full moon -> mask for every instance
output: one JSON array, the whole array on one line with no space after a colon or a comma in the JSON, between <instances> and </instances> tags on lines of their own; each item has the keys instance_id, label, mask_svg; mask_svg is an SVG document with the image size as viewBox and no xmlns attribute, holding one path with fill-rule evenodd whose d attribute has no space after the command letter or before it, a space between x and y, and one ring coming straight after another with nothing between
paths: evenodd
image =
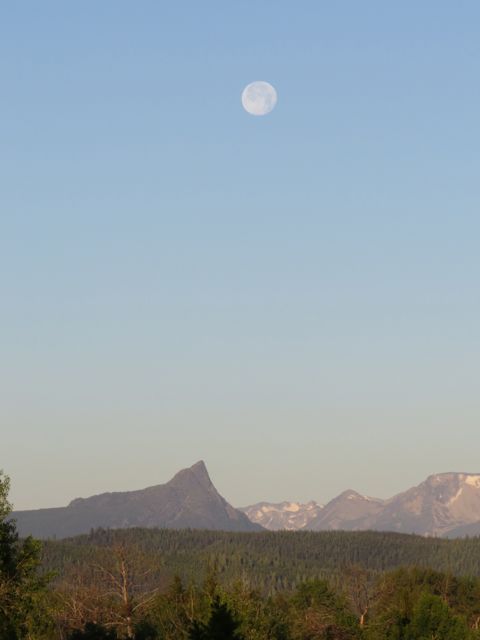
<instances>
[{"instance_id":1,"label":"full moon","mask_svg":"<svg viewBox=\"0 0 480 640\"><path fill-rule=\"evenodd\" d=\"M246 86L242 93L242 104L244 108L249 114L257 116L265 115L269 113L275 108L277 101L277 93L275 89L270 83L263 81L255 81Z\"/></svg>"}]
</instances>

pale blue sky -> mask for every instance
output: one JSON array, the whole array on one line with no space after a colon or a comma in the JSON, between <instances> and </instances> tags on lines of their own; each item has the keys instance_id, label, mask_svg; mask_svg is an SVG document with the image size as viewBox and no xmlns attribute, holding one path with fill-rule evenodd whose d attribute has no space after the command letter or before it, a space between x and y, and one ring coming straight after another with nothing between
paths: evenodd
<instances>
[{"instance_id":1,"label":"pale blue sky","mask_svg":"<svg viewBox=\"0 0 480 640\"><path fill-rule=\"evenodd\" d=\"M433 2L244 0L29 2L3 3L0 12L0 380L1 467L12 476L15 507L55 506L100 491L141 487L165 481L177 470L203 457L219 490L237 506L264 499L326 500L347 487L383 498L418 482L433 471L479 471L480 255L480 5L477 1ZM264 119L246 115L239 100L244 85L258 78L275 84L280 98L276 110Z\"/></svg>"}]
</instances>

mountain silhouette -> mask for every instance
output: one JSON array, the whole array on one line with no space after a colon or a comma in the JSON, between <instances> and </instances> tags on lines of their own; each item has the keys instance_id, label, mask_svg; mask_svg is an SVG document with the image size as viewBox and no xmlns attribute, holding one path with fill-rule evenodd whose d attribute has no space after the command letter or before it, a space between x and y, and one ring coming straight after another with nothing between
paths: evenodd
<instances>
[{"instance_id":1,"label":"mountain silhouette","mask_svg":"<svg viewBox=\"0 0 480 640\"><path fill-rule=\"evenodd\" d=\"M86 498L77 498L66 507L13 512L12 517L16 520L19 533L23 536L32 535L38 538L63 538L85 533L100 527L114 529L136 527L150 527L184 529L188 528L233 531L252 531L261 530L260 526L251 522L246 515L233 507L220 495L212 483L204 462L200 461L191 467L180 471L167 483L135 491L106 493Z\"/></svg>"}]
</instances>

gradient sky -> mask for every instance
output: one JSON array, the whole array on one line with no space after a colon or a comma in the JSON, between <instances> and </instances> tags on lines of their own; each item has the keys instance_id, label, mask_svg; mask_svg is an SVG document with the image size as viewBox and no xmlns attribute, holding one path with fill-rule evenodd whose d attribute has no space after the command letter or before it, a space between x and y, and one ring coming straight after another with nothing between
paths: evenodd
<instances>
[{"instance_id":1,"label":"gradient sky","mask_svg":"<svg viewBox=\"0 0 480 640\"><path fill-rule=\"evenodd\" d=\"M168 480L177 470L204 458L218 489L236 506L264 499L326 500L348 487L385 498L439 471L480 471L480 296L480 2L416 1L223 0L3 2L0 13L0 465L12 478L12 498L17 508L63 505L72 498L105 491L139 488ZM246 84L259 78L278 88L279 104L269 116L256 118L243 112L239 95Z\"/></svg>"}]
</instances>

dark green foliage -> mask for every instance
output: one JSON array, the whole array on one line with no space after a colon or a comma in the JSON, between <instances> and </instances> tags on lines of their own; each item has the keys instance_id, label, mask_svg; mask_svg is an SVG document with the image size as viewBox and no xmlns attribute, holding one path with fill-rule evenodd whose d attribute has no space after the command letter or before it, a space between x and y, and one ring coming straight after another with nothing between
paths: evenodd
<instances>
[{"instance_id":1,"label":"dark green foliage","mask_svg":"<svg viewBox=\"0 0 480 640\"><path fill-rule=\"evenodd\" d=\"M135 628L135 633L134 640L160 640L160 636L158 630L154 626L154 625L144 620L137 624Z\"/></svg>"},{"instance_id":2,"label":"dark green foliage","mask_svg":"<svg viewBox=\"0 0 480 640\"><path fill-rule=\"evenodd\" d=\"M87 622L83 629L74 629L68 636L68 640L118 640L118 636L116 630L97 623ZM141 621L136 627L132 640L159 640L160 637L157 629L147 621Z\"/></svg>"},{"instance_id":3,"label":"dark green foliage","mask_svg":"<svg viewBox=\"0 0 480 640\"><path fill-rule=\"evenodd\" d=\"M431 640L433 637L436 640L467 640L472 637L464 619L454 615L446 603L438 596L425 593L424 592L415 606L411 623L408 629L407 637L413 640Z\"/></svg>"},{"instance_id":4,"label":"dark green foliage","mask_svg":"<svg viewBox=\"0 0 480 640\"><path fill-rule=\"evenodd\" d=\"M380 586L378 598L374 604L375 610L374 620L366 637L373 640L441 640L445 639L464 640L476 637L473 631L480 619L479 609L480 605L475 596L480 586L480 580L460 578L427 569L409 568L396 571L384 576L379 577L378 582Z\"/></svg>"},{"instance_id":5,"label":"dark green foliage","mask_svg":"<svg viewBox=\"0 0 480 640\"><path fill-rule=\"evenodd\" d=\"M117 640L117 633L112 629L107 629L101 625L93 623L87 623L83 630L75 630L69 635L68 640Z\"/></svg>"},{"instance_id":6,"label":"dark green foliage","mask_svg":"<svg viewBox=\"0 0 480 640\"><path fill-rule=\"evenodd\" d=\"M47 576L41 577L38 572L41 549L39 543L30 538L23 541L19 540L15 524L7 519L10 512L10 505L8 501L9 481L0 471L0 640L19 640L23 638L31 638L33 631L38 639L43 632L48 633L49 621L46 611L46 587L48 580Z\"/></svg>"},{"instance_id":7,"label":"dark green foliage","mask_svg":"<svg viewBox=\"0 0 480 640\"><path fill-rule=\"evenodd\" d=\"M331 589L325 580L311 580L300 584L293 597L293 603L299 610L316 609L321 609L334 612L341 608L341 606L336 595Z\"/></svg>"},{"instance_id":8,"label":"dark green foliage","mask_svg":"<svg viewBox=\"0 0 480 640\"><path fill-rule=\"evenodd\" d=\"M292 599L292 616L294 636L307 640L317 638L346 638L353 638L357 635L358 625L355 617L349 610L345 598L334 592L327 582L323 580L312 580L299 586Z\"/></svg>"},{"instance_id":9,"label":"dark green foliage","mask_svg":"<svg viewBox=\"0 0 480 640\"><path fill-rule=\"evenodd\" d=\"M211 567L216 567L216 579L221 583L232 583L240 577L247 579L250 586L264 593L272 594L293 589L305 580L330 578L344 567L359 565L373 574L392 570L404 566L430 567L441 572L467 576L480 576L480 538L457 540L424 538L419 536L376 532L284 532L238 533L182 530L130 529L116 532L101 530L70 540L45 542L43 560L46 569L68 574L72 566L88 564L93 559L101 560L104 551L116 543L136 547L148 556L161 555L163 564L159 571L152 571L150 578L154 586L170 581L177 574L186 582L201 582Z\"/></svg>"},{"instance_id":10,"label":"dark green foliage","mask_svg":"<svg viewBox=\"0 0 480 640\"><path fill-rule=\"evenodd\" d=\"M206 624L202 624L195 620L192 626L189 635L189 640L242 640L239 630L239 624L234 618L227 605L221 601L219 596L215 596L212 603L209 618Z\"/></svg>"},{"instance_id":11,"label":"dark green foliage","mask_svg":"<svg viewBox=\"0 0 480 640\"><path fill-rule=\"evenodd\" d=\"M191 625L190 629L188 633L188 640L205 640L205 629L203 624L196 619Z\"/></svg>"}]
</instances>

